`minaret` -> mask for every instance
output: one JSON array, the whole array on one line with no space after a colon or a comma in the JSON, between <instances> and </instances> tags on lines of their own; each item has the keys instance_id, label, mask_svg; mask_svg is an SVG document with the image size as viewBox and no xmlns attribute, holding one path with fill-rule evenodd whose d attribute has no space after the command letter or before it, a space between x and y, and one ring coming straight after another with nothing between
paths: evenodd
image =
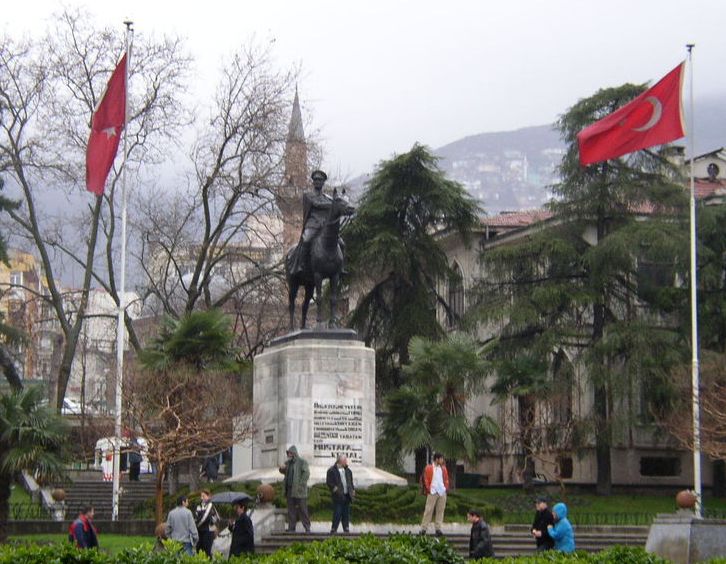
<instances>
[{"instance_id":1,"label":"minaret","mask_svg":"<svg viewBox=\"0 0 726 564\"><path fill-rule=\"evenodd\" d=\"M277 204L282 214L283 224L283 241L285 250L298 242L302 226L302 196L309 183L308 178L307 145L304 132L297 87L296 88L284 157L284 176L283 185L277 195Z\"/></svg>"}]
</instances>

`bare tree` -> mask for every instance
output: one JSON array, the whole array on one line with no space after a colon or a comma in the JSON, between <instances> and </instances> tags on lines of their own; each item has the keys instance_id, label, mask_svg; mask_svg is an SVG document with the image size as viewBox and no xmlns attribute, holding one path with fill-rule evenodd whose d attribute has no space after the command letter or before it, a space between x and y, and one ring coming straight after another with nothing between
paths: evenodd
<instances>
[{"instance_id":1,"label":"bare tree","mask_svg":"<svg viewBox=\"0 0 726 564\"><path fill-rule=\"evenodd\" d=\"M274 70L269 47L246 46L234 55L226 66L206 123L199 131L190 155L193 172L187 179L187 186L172 193L150 195L136 208L135 225L141 234L137 257L144 274L144 298L156 313L179 317L196 309L220 308L236 316L246 349L250 354L259 349L270 331L248 331L275 296L283 296L281 222L275 203L282 180L283 159L292 94L296 72Z\"/></svg>"},{"instance_id":2,"label":"bare tree","mask_svg":"<svg viewBox=\"0 0 726 564\"><path fill-rule=\"evenodd\" d=\"M701 365L700 408L700 444L702 452L715 460L726 460L726 354L704 351ZM660 424L686 448L693 450L692 402L691 381L691 366L684 366L674 372L675 387L674 402L670 409L663 409L657 416Z\"/></svg>"},{"instance_id":3,"label":"bare tree","mask_svg":"<svg viewBox=\"0 0 726 564\"><path fill-rule=\"evenodd\" d=\"M40 259L44 276L44 291L35 293L50 305L56 315L63 338L62 349L55 386L51 391L55 405L60 408L65 394L92 284L106 288L118 303L119 299L115 275L116 202L119 167L112 172L106 194L95 198L84 191L84 157L91 116L125 43L120 31L96 28L87 16L78 10L62 12L56 19L56 25L44 38L16 40L8 36L0 37L0 160L0 172L4 173L12 194L19 198L21 206L10 214L12 219L7 226L13 242L33 248ZM132 172L161 158L168 140L177 137L189 114L182 108L183 80L189 60L182 52L180 41L171 39L154 40L138 37L130 68L130 105L132 109L126 135L129 157L124 166ZM67 275L69 266L81 275L80 298L70 314L64 302L62 276ZM128 318L132 345L139 346Z\"/></svg>"},{"instance_id":4,"label":"bare tree","mask_svg":"<svg viewBox=\"0 0 726 564\"><path fill-rule=\"evenodd\" d=\"M252 420L248 404L244 398L238 376L217 371L205 370L200 371L188 366L176 365L168 370L154 371L140 371L133 374L124 390L131 426L138 429L147 442L148 456L156 468L156 494L155 513L157 524L163 521L163 490L165 474L172 466L182 462L219 453L250 437L253 433Z\"/></svg>"}]
</instances>

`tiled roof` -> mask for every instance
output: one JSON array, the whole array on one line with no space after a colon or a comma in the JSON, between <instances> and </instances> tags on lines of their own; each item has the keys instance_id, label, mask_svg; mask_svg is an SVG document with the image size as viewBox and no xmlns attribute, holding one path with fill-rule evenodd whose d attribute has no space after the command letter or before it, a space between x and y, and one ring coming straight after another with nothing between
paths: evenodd
<instances>
[{"instance_id":1,"label":"tiled roof","mask_svg":"<svg viewBox=\"0 0 726 564\"><path fill-rule=\"evenodd\" d=\"M537 222L546 220L554 216L551 212L541 209L510 212L503 212L495 216L481 218L481 226L509 228L525 227ZM696 179L695 184L696 200L706 199L717 195L726 196L726 179L719 179L715 180L705 179ZM643 202L632 207L631 210L634 213L646 214L648 215L654 213L656 207L650 202ZM690 185L687 180L685 189L690 190Z\"/></svg>"},{"instance_id":2,"label":"tiled roof","mask_svg":"<svg viewBox=\"0 0 726 564\"><path fill-rule=\"evenodd\" d=\"M537 222L545 220L552 217L552 213L542 209L537 209L533 210L525 210L513 212L503 212L495 216L482 218L482 225L490 227L505 227L514 228L527 226Z\"/></svg>"},{"instance_id":3,"label":"tiled roof","mask_svg":"<svg viewBox=\"0 0 726 564\"><path fill-rule=\"evenodd\" d=\"M708 198L720 192L720 195L726 195L726 180L722 179L711 180L709 179L696 179L694 187L695 189L696 199L703 199ZM687 184L687 188L690 189L690 184Z\"/></svg>"}]
</instances>

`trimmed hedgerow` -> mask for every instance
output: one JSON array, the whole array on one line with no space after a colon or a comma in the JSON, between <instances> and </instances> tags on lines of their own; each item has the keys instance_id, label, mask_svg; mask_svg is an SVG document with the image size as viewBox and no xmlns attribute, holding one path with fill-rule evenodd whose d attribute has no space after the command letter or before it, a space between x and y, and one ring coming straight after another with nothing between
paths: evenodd
<instances>
[{"instance_id":1,"label":"trimmed hedgerow","mask_svg":"<svg viewBox=\"0 0 726 564\"><path fill-rule=\"evenodd\" d=\"M369 522L374 523L419 523L424 509L425 497L419 493L418 486L403 487L384 484L380 484L358 490L351 511L351 519L353 523ZM312 520L330 520L332 513L330 492L324 484L318 484L309 488L308 507ZM446 513L448 520L466 522L466 513L471 508L472 500L454 490L448 494ZM244 491L254 496L259 482L247 482L249 483L211 484L212 493L229 490L236 491ZM480 502L476 508L484 512L489 522L501 522L503 511L492 503ZM195 505L199 498L199 492L191 492L183 488L176 495L165 498L165 512L173 508L177 496L182 493L189 496L191 505ZM281 482L271 484L275 491L275 498L273 502L277 507L286 508L286 503ZM142 513L138 513L137 517L153 515L153 500L149 500ZM231 506L217 506L225 517L232 517Z\"/></svg>"},{"instance_id":2,"label":"trimmed hedgerow","mask_svg":"<svg viewBox=\"0 0 726 564\"><path fill-rule=\"evenodd\" d=\"M269 555L251 555L230 560L239 563L287 564L291 563L330 564L354 563L391 564L464 564L464 560L446 540L433 537L399 534L384 538L365 535L355 539L333 538L320 542L298 543ZM209 562L205 555L190 557L173 550L156 552L150 544L127 549L114 556L95 550L79 550L69 544L40 546L28 545L7 545L0 548L0 564L46 564L50 562L60 564L187 564ZM499 560L482 559L475 562L491 564L495 562L514 564L667 564L666 560L646 552L641 548L616 546L599 553L591 554L580 552L570 555L566 555L552 551L532 556ZM711 564L726 564L724 559L713 560ZM217 555L213 562L227 561Z\"/></svg>"}]
</instances>

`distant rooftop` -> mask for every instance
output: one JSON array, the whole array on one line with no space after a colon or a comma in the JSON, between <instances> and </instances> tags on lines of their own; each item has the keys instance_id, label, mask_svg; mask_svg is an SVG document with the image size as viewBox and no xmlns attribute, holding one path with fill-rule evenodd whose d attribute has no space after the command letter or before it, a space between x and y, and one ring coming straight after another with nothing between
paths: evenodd
<instances>
[{"instance_id":1,"label":"distant rooftop","mask_svg":"<svg viewBox=\"0 0 726 564\"><path fill-rule=\"evenodd\" d=\"M483 226L492 227L508 227L512 228L523 227L551 218L553 214L547 210L541 209L533 209L534 210L507 211L491 217L486 217L482 218L481 222Z\"/></svg>"}]
</instances>

